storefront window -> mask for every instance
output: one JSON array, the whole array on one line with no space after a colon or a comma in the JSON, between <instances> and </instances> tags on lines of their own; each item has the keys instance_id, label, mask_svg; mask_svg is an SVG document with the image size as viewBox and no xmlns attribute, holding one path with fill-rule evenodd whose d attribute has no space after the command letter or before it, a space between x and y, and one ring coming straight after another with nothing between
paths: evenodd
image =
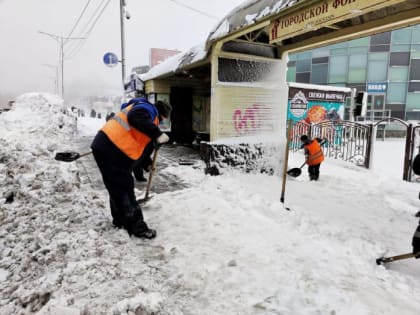
<instances>
[{"instance_id":1,"label":"storefront window","mask_svg":"<svg viewBox=\"0 0 420 315\"><path fill-rule=\"evenodd\" d=\"M388 61L389 55L389 53L379 52L377 53L371 53L368 55L369 59L369 61L374 60L384 60Z\"/></svg>"},{"instance_id":2,"label":"storefront window","mask_svg":"<svg viewBox=\"0 0 420 315\"><path fill-rule=\"evenodd\" d=\"M361 38L349 41L348 44L349 47L359 47L368 46L370 41L369 37L364 37L362 38Z\"/></svg>"},{"instance_id":3,"label":"storefront window","mask_svg":"<svg viewBox=\"0 0 420 315\"><path fill-rule=\"evenodd\" d=\"M287 74L287 82L295 82L296 76L296 67L288 67Z\"/></svg>"},{"instance_id":4,"label":"storefront window","mask_svg":"<svg viewBox=\"0 0 420 315\"><path fill-rule=\"evenodd\" d=\"M406 118L404 119L409 120L420 120L420 111L409 111L411 112L406 112Z\"/></svg>"},{"instance_id":5,"label":"storefront window","mask_svg":"<svg viewBox=\"0 0 420 315\"><path fill-rule=\"evenodd\" d=\"M408 92L415 92L419 93L420 91L420 82L418 81L410 81L408 85Z\"/></svg>"},{"instance_id":6,"label":"storefront window","mask_svg":"<svg viewBox=\"0 0 420 315\"><path fill-rule=\"evenodd\" d=\"M386 32L384 33L376 34L371 36L370 41L370 51L373 52L382 52L389 51L390 47L391 37L391 32Z\"/></svg>"},{"instance_id":7,"label":"storefront window","mask_svg":"<svg viewBox=\"0 0 420 315\"><path fill-rule=\"evenodd\" d=\"M300 73L297 73L296 76L296 82L303 83L309 83L310 81L310 77L311 73L309 72L304 72Z\"/></svg>"},{"instance_id":8,"label":"storefront window","mask_svg":"<svg viewBox=\"0 0 420 315\"><path fill-rule=\"evenodd\" d=\"M349 56L331 56L330 59L330 65L329 72L330 72L329 79L330 77L329 83L337 83L346 82L347 80L348 57Z\"/></svg>"},{"instance_id":9,"label":"storefront window","mask_svg":"<svg viewBox=\"0 0 420 315\"><path fill-rule=\"evenodd\" d=\"M316 84L325 84L327 83L328 69L328 64L314 64L313 66L312 64L312 69L310 82Z\"/></svg>"},{"instance_id":10,"label":"storefront window","mask_svg":"<svg viewBox=\"0 0 420 315\"><path fill-rule=\"evenodd\" d=\"M349 55L357 54L368 53L369 49L368 46L363 46L365 47L353 47L349 48Z\"/></svg>"},{"instance_id":11,"label":"storefront window","mask_svg":"<svg viewBox=\"0 0 420 315\"><path fill-rule=\"evenodd\" d=\"M405 83L389 83L388 86L387 99L387 103L405 103L405 98L407 91L407 84Z\"/></svg>"},{"instance_id":12,"label":"storefront window","mask_svg":"<svg viewBox=\"0 0 420 315\"><path fill-rule=\"evenodd\" d=\"M333 49L330 51L331 55L347 55L348 51L347 53L347 48L340 48L336 49Z\"/></svg>"},{"instance_id":13,"label":"storefront window","mask_svg":"<svg viewBox=\"0 0 420 315\"><path fill-rule=\"evenodd\" d=\"M410 28L402 28L404 29L399 29L392 31L391 36L391 43L394 44L409 44L411 43L412 29Z\"/></svg>"},{"instance_id":14,"label":"storefront window","mask_svg":"<svg viewBox=\"0 0 420 315\"><path fill-rule=\"evenodd\" d=\"M389 62L385 61L374 60L369 62L368 67L368 81L386 81L387 79L387 75L388 63Z\"/></svg>"},{"instance_id":15,"label":"storefront window","mask_svg":"<svg viewBox=\"0 0 420 315\"><path fill-rule=\"evenodd\" d=\"M307 52L298 53L297 56L297 60L304 60L311 59L312 57L312 51L305 51Z\"/></svg>"},{"instance_id":16,"label":"storefront window","mask_svg":"<svg viewBox=\"0 0 420 315\"><path fill-rule=\"evenodd\" d=\"M407 81L408 75L408 67L390 67L388 73L388 77L390 81Z\"/></svg>"},{"instance_id":17,"label":"storefront window","mask_svg":"<svg viewBox=\"0 0 420 315\"><path fill-rule=\"evenodd\" d=\"M297 73L302 72L306 72L311 71L311 59L306 59L304 60L297 60L296 63L296 71Z\"/></svg>"},{"instance_id":18,"label":"storefront window","mask_svg":"<svg viewBox=\"0 0 420 315\"><path fill-rule=\"evenodd\" d=\"M411 45L407 44L392 44L391 47L391 52L405 52L410 51Z\"/></svg>"},{"instance_id":19,"label":"storefront window","mask_svg":"<svg viewBox=\"0 0 420 315\"><path fill-rule=\"evenodd\" d=\"M349 72L348 81L351 82L361 82L366 81L366 73L367 55L354 55L349 57Z\"/></svg>"},{"instance_id":20,"label":"storefront window","mask_svg":"<svg viewBox=\"0 0 420 315\"><path fill-rule=\"evenodd\" d=\"M411 58L414 59L419 59L420 57L420 44L413 44L411 47Z\"/></svg>"},{"instance_id":21,"label":"storefront window","mask_svg":"<svg viewBox=\"0 0 420 315\"><path fill-rule=\"evenodd\" d=\"M330 55L330 52L329 47L321 47L323 48L314 49L312 52L312 58L326 57Z\"/></svg>"},{"instance_id":22,"label":"storefront window","mask_svg":"<svg viewBox=\"0 0 420 315\"><path fill-rule=\"evenodd\" d=\"M348 82L353 83L362 82L366 81L366 69L364 68L360 68L358 69L349 69L348 80Z\"/></svg>"},{"instance_id":23,"label":"storefront window","mask_svg":"<svg viewBox=\"0 0 420 315\"><path fill-rule=\"evenodd\" d=\"M414 28L412 31L412 41L410 41L414 44L419 44L420 42L420 29L418 28Z\"/></svg>"},{"instance_id":24,"label":"storefront window","mask_svg":"<svg viewBox=\"0 0 420 315\"><path fill-rule=\"evenodd\" d=\"M412 59L411 61L410 74L410 78L409 76L410 81L413 80L420 80L420 59Z\"/></svg>"},{"instance_id":25,"label":"storefront window","mask_svg":"<svg viewBox=\"0 0 420 315\"><path fill-rule=\"evenodd\" d=\"M407 97L406 104L407 105L406 109L409 110L415 109L419 109L420 101L420 93L407 93Z\"/></svg>"},{"instance_id":26,"label":"storefront window","mask_svg":"<svg viewBox=\"0 0 420 315\"><path fill-rule=\"evenodd\" d=\"M408 66L410 62L410 53L408 52L393 52L391 53L390 54L390 60L389 65L392 66Z\"/></svg>"}]
</instances>

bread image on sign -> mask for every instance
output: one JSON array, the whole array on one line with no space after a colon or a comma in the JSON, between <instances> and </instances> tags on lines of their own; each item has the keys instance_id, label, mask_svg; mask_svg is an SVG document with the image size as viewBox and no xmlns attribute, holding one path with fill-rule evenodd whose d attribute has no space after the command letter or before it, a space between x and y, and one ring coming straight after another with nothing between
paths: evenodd
<instances>
[{"instance_id":1,"label":"bread image on sign","mask_svg":"<svg viewBox=\"0 0 420 315\"><path fill-rule=\"evenodd\" d=\"M327 116L327 111L324 106L316 105L314 106L312 106L307 112L305 122L310 123L318 123L323 121L326 120Z\"/></svg>"}]
</instances>

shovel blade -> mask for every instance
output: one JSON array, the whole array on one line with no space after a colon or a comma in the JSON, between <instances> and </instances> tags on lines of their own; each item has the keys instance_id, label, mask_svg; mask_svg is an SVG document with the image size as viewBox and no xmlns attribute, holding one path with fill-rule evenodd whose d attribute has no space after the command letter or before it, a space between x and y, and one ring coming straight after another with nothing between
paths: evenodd
<instances>
[{"instance_id":1,"label":"shovel blade","mask_svg":"<svg viewBox=\"0 0 420 315\"><path fill-rule=\"evenodd\" d=\"M154 197L154 193L150 194L149 194L142 198L137 199L137 202L141 205L143 205L148 201Z\"/></svg>"},{"instance_id":2,"label":"shovel blade","mask_svg":"<svg viewBox=\"0 0 420 315\"><path fill-rule=\"evenodd\" d=\"M55 160L60 161L67 162L71 162L80 158L80 154L78 152L68 151L66 152L60 152L56 153L55 158Z\"/></svg>"},{"instance_id":3,"label":"shovel blade","mask_svg":"<svg viewBox=\"0 0 420 315\"><path fill-rule=\"evenodd\" d=\"M293 168L289 170L288 169L287 173L289 176L296 177L300 176L302 172L301 168Z\"/></svg>"}]
</instances>

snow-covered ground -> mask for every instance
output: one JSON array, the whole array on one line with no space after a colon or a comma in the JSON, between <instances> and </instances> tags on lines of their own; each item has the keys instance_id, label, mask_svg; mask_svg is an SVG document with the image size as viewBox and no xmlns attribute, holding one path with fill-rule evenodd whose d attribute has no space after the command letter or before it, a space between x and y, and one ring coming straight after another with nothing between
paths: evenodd
<instances>
[{"instance_id":1,"label":"snow-covered ground","mask_svg":"<svg viewBox=\"0 0 420 315\"><path fill-rule=\"evenodd\" d=\"M69 163L54 161L54 152L74 149L81 137L93 137L104 121L90 118L76 118L62 111L61 100L51 95L35 93L21 96L12 111L0 114L0 314L137 314L244 315L248 314L319 315L348 314L418 315L420 311L420 260L408 259L381 266L376 265L375 258L411 252L411 238L418 221L413 215L420 209L420 202L417 198L420 185L402 181L403 140L378 141L375 145L374 168L369 170L338 160L328 159L322 164L320 182L310 182L305 170L300 177L287 179L284 205L279 202L282 184L280 176L241 173L233 170L215 178L204 174L203 169L174 164L158 172L165 176L178 176L191 184L187 189L157 194L144 206L144 214L149 225L157 229L158 237L151 241L128 237L126 231L112 228L106 192L92 183L92 176L100 177L96 169L87 171L83 161ZM304 158L300 151L289 156L289 168L299 166Z\"/></svg>"}]
</instances>

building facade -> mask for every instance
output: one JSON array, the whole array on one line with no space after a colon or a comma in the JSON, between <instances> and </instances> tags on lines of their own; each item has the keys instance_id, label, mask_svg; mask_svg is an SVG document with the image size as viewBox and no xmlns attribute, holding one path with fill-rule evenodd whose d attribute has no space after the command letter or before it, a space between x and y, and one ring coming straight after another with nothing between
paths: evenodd
<instances>
[{"instance_id":1,"label":"building facade","mask_svg":"<svg viewBox=\"0 0 420 315\"><path fill-rule=\"evenodd\" d=\"M420 24L408 27L319 48L299 53L289 54L287 81L292 82L328 85L356 88L358 92L368 91L368 114L375 117L390 116L406 120L420 120Z\"/></svg>"}]
</instances>

